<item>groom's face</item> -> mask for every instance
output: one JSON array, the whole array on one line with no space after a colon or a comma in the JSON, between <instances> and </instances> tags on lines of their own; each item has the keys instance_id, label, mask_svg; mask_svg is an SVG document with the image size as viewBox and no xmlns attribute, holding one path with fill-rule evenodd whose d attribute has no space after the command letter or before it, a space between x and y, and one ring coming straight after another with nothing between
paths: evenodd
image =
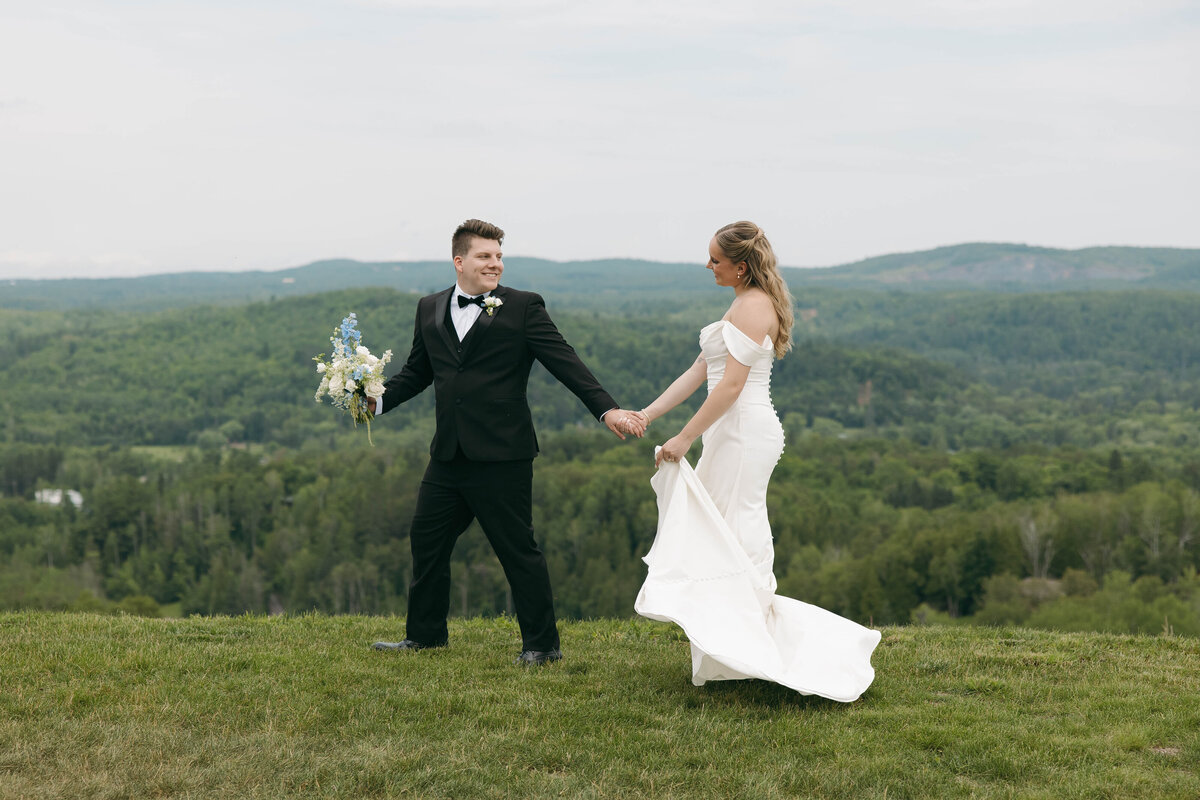
<instances>
[{"instance_id":1,"label":"groom's face","mask_svg":"<svg viewBox=\"0 0 1200 800\"><path fill-rule=\"evenodd\" d=\"M454 263L458 278L458 283L464 292L471 295L477 295L494 290L497 286L503 270L502 253L500 242L473 236L465 256L454 256Z\"/></svg>"}]
</instances>

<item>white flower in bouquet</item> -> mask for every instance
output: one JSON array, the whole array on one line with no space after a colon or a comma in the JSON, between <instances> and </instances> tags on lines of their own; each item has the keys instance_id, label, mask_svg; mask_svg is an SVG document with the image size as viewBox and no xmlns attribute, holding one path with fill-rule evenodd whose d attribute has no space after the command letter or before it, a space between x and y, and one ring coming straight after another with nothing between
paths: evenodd
<instances>
[{"instance_id":1,"label":"white flower in bouquet","mask_svg":"<svg viewBox=\"0 0 1200 800\"><path fill-rule=\"evenodd\" d=\"M392 350L387 350L379 357L374 356L361 342L361 332L357 330L356 313L350 313L342 322L330 339L333 349L332 357L326 362L323 354L313 358L317 363L317 373L324 375L313 398L319 403L323 395L328 394L333 405L349 413L356 425L361 422L367 424L370 442L370 422L374 415L368 408L367 395L380 399L383 395L382 368L392 359Z\"/></svg>"}]
</instances>

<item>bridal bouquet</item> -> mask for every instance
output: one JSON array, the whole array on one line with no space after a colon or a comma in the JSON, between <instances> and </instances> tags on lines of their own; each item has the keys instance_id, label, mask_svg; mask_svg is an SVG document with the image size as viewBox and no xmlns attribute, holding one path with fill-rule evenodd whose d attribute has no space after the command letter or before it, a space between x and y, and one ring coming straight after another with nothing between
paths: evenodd
<instances>
[{"instance_id":1,"label":"bridal bouquet","mask_svg":"<svg viewBox=\"0 0 1200 800\"><path fill-rule=\"evenodd\" d=\"M366 396L376 397L378 403L384 392L383 381L383 367L392 359L392 350L386 350L380 358L375 356L365 347L361 345L362 334L357 328L356 313L350 313L334 331L330 341L333 346L333 352L329 362L324 361L324 353L315 357L317 372L323 376L314 398L320 404L322 395L328 394L334 406L349 412L355 424L366 423L370 443L370 423L374 415L368 409Z\"/></svg>"}]
</instances>

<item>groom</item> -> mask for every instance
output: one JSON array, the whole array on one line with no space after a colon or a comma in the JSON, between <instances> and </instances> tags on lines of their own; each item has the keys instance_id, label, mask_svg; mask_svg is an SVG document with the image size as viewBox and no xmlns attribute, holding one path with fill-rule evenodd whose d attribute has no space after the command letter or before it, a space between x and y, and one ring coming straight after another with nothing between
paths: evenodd
<instances>
[{"instance_id":1,"label":"groom","mask_svg":"<svg viewBox=\"0 0 1200 800\"><path fill-rule=\"evenodd\" d=\"M434 384L437 421L428 468L420 485L410 536L414 573L409 595L406 640L374 643L375 650L419 650L447 645L451 549L473 519L478 519L503 568L511 589L523 645L518 664L539 665L562 659L546 560L534 539L532 524L532 460L539 451L525 392L533 360L539 361L621 439L627 431L640 437L644 430L639 418L621 410L559 333L538 294L501 287L503 230L486 222L470 219L457 228L451 242L457 285L419 300L412 348L404 368L386 382L381 406L374 397L368 400L370 409L384 414Z\"/></svg>"}]
</instances>

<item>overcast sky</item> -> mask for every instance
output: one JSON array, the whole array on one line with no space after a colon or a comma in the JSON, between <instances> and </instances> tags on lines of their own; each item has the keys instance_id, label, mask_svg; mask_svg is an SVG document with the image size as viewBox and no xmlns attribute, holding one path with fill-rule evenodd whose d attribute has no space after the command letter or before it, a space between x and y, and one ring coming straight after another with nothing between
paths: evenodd
<instances>
[{"instance_id":1,"label":"overcast sky","mask_svg":"<svg viewBox=\"0 0 1200 800\"><path fill-rule=\"evenodd\" d=\"M206 0L199 2L87 0L0 0L0 277L113 276L189 270L278 269L332 256L374 260L446 258L452 228L468 216L488 219L507 229L506 253L564 260L621 256L702 262L713 230L744 217L764 226L784 264L813 267L967 241L1001 241L1067 247L1113 244L1200 247L1200 2L1167 0L858 0L851 2L469 0Z\"/></svg>"}]
</instances>

